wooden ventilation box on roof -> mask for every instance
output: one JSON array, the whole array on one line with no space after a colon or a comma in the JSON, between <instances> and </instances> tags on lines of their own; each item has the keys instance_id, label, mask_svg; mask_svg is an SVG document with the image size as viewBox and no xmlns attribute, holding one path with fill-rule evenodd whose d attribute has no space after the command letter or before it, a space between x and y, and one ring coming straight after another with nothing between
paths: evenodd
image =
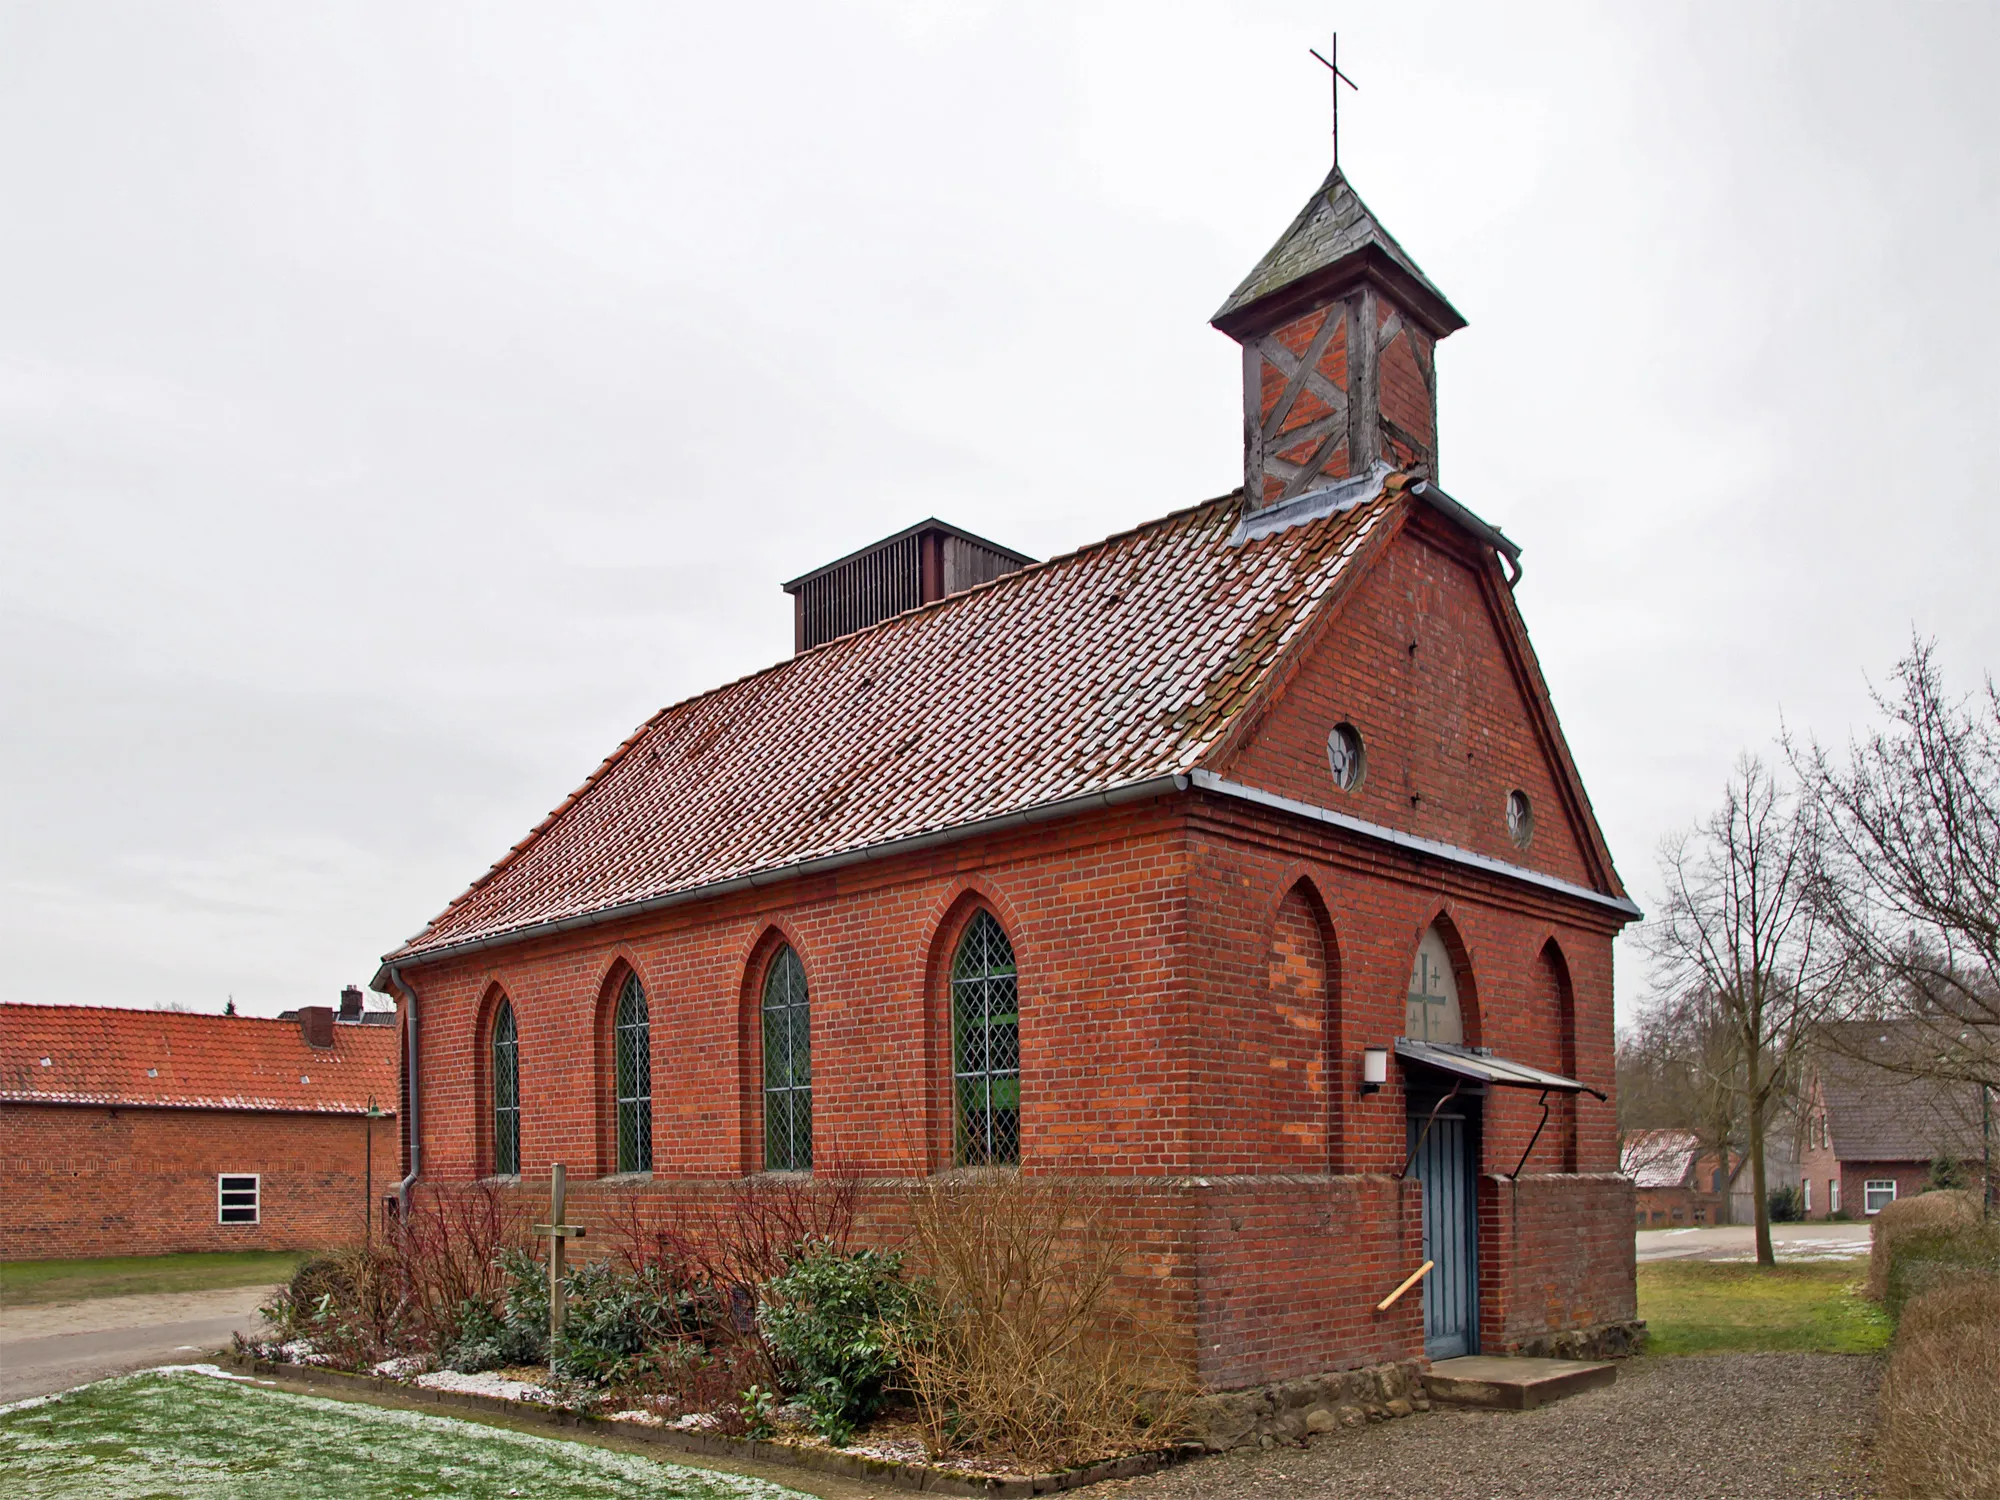
<instances>
[{"instance_id":1,"label":"wooden ventilation box on roof","mask_svg":"<svg viewBox=\"0 0 2000 1500\"><path fill-rule=\"evenodd\" d=\"M896 614L986 582L1031 563L1035 560L932 518L784 584L795 603L795 650L803 651L874 624Z\"/></svg>"}]
</instances>

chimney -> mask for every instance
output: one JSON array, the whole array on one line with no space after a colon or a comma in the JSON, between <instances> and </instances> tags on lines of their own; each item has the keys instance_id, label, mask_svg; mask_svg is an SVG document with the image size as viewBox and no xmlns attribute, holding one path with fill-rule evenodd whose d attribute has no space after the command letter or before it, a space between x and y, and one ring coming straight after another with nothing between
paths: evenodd
<instances>
[{"instance_id":1,"label":"chimney","mask_svg":"<svg viewBox=\"0 0 2000 1500\"><path fill-rule=\"evenodd\" d=\"M348 1023L355 1023L361 1020L364 1008L362 990L357 986L350 984L340 991L339 1020Z\"/></svg>"},{"instance_id":2,"label":"chimney","mask_svg":"<svg viewBox=\"0 0 2000 1500\"><path fill-rule=\"evenodd\" d=\"M327 1006L307 1006L299 1008L297 1015L303 1039L309 1047L328 1049L334 1045L334 1009Z\"/></svg>"},{"instance_id":3,"label":"chimney","mask_svg":"<svg viewBox=\"0 0 2000 1500\"><path fill-rule=\"evenodd\" d=\"M1035 560L932 518L782 585L795 600L795 650L802 651L1026 566Z\"/></svg>"},{"instance_id":4,"label":"chimney","mask_svg":"<svg viewBox=\"0 0 2000 1500\"><path fill-rule=\"evenodd\" d=\"M1210 321L1242 346L1246 513L1274 506L1368 473L1377 462L1437 482L1435 343L1466 323L1369 211L1336 166L1296 220Z\"/></svg>"}]
</instances>

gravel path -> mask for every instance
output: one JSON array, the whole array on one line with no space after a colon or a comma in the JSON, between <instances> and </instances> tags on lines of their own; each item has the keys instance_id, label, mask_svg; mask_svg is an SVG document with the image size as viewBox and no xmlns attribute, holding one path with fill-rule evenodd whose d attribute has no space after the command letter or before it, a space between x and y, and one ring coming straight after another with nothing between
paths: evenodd
<instances>
[{"instance_id":1,"label":"gravel path","mask_svg":"<svg viewBox=\"0 0 2000 1500\"><path fill-rule=\"evenodd\" d=\"M1622 1363L1616 1385L1522 1414L1451 1408L1315 1439L1310 1447L1232 1453L1153 1476L1095 1486L1084 1494L1151 1500L1220 1500L1224 1497L1337 1497L1341 1500L1599 1500L1609 1496L1640 1500L1850 1500L1874 1495L1865 1445L1881 1363L1873 1356L1762 1354L1642 1358Z\"/></svg>"}]
</instances>

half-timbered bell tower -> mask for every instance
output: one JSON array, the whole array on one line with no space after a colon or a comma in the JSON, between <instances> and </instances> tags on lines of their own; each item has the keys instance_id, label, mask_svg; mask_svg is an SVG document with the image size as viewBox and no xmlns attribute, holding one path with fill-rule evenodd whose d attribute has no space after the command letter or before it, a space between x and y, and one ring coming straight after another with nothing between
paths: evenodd
<instances>
[{"instance_id":1,"label":"half-timbered bell tower","mask_svg":"<svg viewBox=\"0 0 2000 1500\"><path fill-rule=\"evenodd\" d=\"M1368 472L1376 462L1437 479L1435 344L1466 322L1368 210L1336 166L1296 219L1211 321L1243 347L1246 508L1260 510Z\"/></svg>"}]
</instances>

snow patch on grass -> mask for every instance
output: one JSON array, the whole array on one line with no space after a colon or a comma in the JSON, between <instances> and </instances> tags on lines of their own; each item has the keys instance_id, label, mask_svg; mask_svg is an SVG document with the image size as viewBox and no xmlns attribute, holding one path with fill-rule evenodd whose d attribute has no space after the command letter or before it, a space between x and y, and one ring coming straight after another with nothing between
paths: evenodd
<instances>
[{"instance_id":1,"label":"snow patch on grass","mask_svg":"<svg viewBox=\"0 0 2000 1500\"><path fill-rule=\"evenodd\" d=\"M168 1494L188 1500L311 1500L334 1494L345 1500L419 1500L432 1496L487 1500L513 1495L545 1500L603 1500L634 1495L664 1500L802 1500L798 1493L759 1479L694 1469L580 1443L419 1412L383 1408L280 1391L211 1366L172 1367L106 1381L0 1410L0 1467L8 1492L51 1500L136 1500Z\"/></svg>"},{"instance_id":2,"label":"snow patch on grass","mask_svg":"<svg viewBox=\"0 0 2000 1500\"><path fill-rule=\"evenodd\" d=\"M467 1374L445 1370L417 1376L412 1383L427 1389L547 1404L552 1400L552 1393L542 1385L505 1376L495 1371Z\"/></svg>"}]
</instances>

